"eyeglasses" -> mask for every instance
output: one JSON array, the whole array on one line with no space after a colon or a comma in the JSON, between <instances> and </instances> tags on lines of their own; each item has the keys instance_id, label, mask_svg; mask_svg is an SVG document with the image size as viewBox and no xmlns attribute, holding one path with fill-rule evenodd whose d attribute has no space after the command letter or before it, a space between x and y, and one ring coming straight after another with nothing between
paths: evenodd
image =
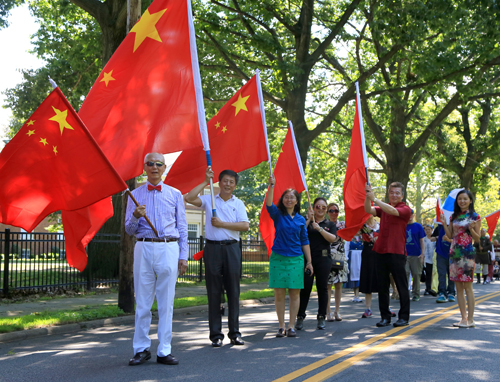
<instances>
[{"instance_id":1,"label":"eyeglasses","mask_svg":"<svg viewBox=\"0 0 500 382\"><path fill-rule=\"evenodd\" d=\"M164 163L162 162L155 162L149 161L145 163L148 167L154 167L152 166L156 165L156 167L160 167L164 166Z\"/></svg>"},{"instance_id":2,"label":"eyeglasses","mask_svg":"<svg viewBox=\"0 0 500 382\"><path fill-rule=\"evenodd\" d=\"M315 205L317 206L313 207L318 210L326 210L326 207L324 206Z\"/></svg>"},{"instance_id":3,"label":"eyeglasses","mask_svg":"<svg viewBox=\"0 0 500 382\"><path fill-rule=\"evenodd\" d=\"M335 209L330 209L329 208L328 213L339 213L339 210Z\"/></svg>"}]
</instances>

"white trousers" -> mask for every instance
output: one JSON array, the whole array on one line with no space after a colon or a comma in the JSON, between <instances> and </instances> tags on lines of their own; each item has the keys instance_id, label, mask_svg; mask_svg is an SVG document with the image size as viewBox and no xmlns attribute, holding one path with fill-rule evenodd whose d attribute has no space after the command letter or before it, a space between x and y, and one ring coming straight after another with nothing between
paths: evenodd
<instances>
[{"instance_id":1,"label":"white trousers","mask_svg":"<svg viewBox=\"0 0 500 382\"><path fill-rule=\"evenodd\" d=\"M156 294L159 320L158 325L158 336L159 344L157 351L157 356L166 356L171 354L172 326L173 309L178 268L179 246L177 242L162 243L137 241L134 252L134 283L136 303L135 324L135 331L133 341L134 354L150 349L151 341L149 334L152 316L151 309Z\"/></svg>"}]
</instances>

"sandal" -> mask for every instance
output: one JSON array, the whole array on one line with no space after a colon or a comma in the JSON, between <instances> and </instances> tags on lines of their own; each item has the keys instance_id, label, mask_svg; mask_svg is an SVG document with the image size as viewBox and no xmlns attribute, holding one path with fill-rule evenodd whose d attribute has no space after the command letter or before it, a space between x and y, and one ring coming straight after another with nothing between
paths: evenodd
<instances>
[{"instance_id":1,"label":"sandal","mask_svg":"<svg viewBox=\"0 0 500 382\"><path fill-rule=\"evenodd\" d=\"M340 315L339 316L338 312L336 312L334 313L335 321L342 321L342 319Z\"/></svg>"},{"instance_id":2,"label":"sandal","mask_svg":"<svg viewBox=\"0 0 500 382\"><path fill-rule=\"evenodd\" d=\"M335 320L334 314L330 312L330 313L327 314L327 321L330 322L334 322Z\"/></svg>"},{"instance_id":3,"label":"sandal","mask_svg":"<svg viewBox=\"0 0 500 382\"><path fill-rule=\"evenodd\" d=\"M285 337L285 329L283 328L279 328L278 333L276 335L277 338Z\"/></svg>"}]
</instances>

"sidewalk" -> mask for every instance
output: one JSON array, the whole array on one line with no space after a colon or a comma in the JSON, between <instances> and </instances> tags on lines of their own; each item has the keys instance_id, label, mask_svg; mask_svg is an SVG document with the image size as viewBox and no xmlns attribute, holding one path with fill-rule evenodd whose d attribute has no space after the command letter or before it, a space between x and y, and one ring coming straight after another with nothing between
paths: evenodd
<instances>
[{"instance_id":1,"label":"sidewalk","mask_svg":"<svg viewBox=\"0 0 500 382\"><path fill-rule=\"evenodd\" d=\"M0 318L21 316L43 311L47 310L51 311L60 310L75 310L80 309L86 306L113 305L118 303L118 293L105 293L101 294L79 297L66 297L56 298L49 300L34 301L8 304L4 303L0 304ZM200 296L206 295L206 287L202 285L200 286L182 286L176 288L176 298ZM268 282L251 284L241 284L241 293L251 291L257 291L268 288ZM197 306L197 310L207 309L207 306Z\"/></svg>"}]
</instances>

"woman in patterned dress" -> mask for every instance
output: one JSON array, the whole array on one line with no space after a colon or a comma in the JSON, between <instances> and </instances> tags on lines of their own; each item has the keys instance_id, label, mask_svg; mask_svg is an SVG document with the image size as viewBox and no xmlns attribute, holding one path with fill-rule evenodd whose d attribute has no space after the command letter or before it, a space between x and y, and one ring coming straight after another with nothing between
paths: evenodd
<instances>
[{"instance_id":1,"label":"woman in patterned dress","mask_svg":"<svg viewBox=\"0 0 500 382\"><path fill-rule=\"evenodd\" d=\"M345 243L341 238L337 236L337 240L331 244L331 255L333 259L344 260L344 269L342 270L332 269L329 276L328 283L328 296L327 315L327 319L329 322L336 321L342 321L339 311L342 293L342 287L343 283L348 281L348 266L345 254ZM345 228L345 222L337 220L340 211L338 205L334 203L330 203L327 207L327 212L330 220L336 224L338 230ZM335 298L335 311L332 315L330 304L331 300L332 288L333 284L335 288L334 294Z\"/></svg>"},{"instance_id":2,"label":"woman in patterned dress","mask_svg":"<svg viewBox=\"0 0 500 382\"><path fill-rule=\"evenodd\" d=\"M475 324L473 319L475 303L473 289L473 284L475 260L475 251L471 240L479 242L480 238L480 227L481 223L479 215L474 210L473 196L469 190L462 190L457 194L454 206L454 211L451 217L449 226L442 212L440 218L447 236L453 239L450 249L450 280L455 282L457 293L457 300L460 310L462 318L460 322L453 325L462 328L475 327ZM467 307L466 307L464 291L467 296Z\"/></svg>"}]
</instances>

